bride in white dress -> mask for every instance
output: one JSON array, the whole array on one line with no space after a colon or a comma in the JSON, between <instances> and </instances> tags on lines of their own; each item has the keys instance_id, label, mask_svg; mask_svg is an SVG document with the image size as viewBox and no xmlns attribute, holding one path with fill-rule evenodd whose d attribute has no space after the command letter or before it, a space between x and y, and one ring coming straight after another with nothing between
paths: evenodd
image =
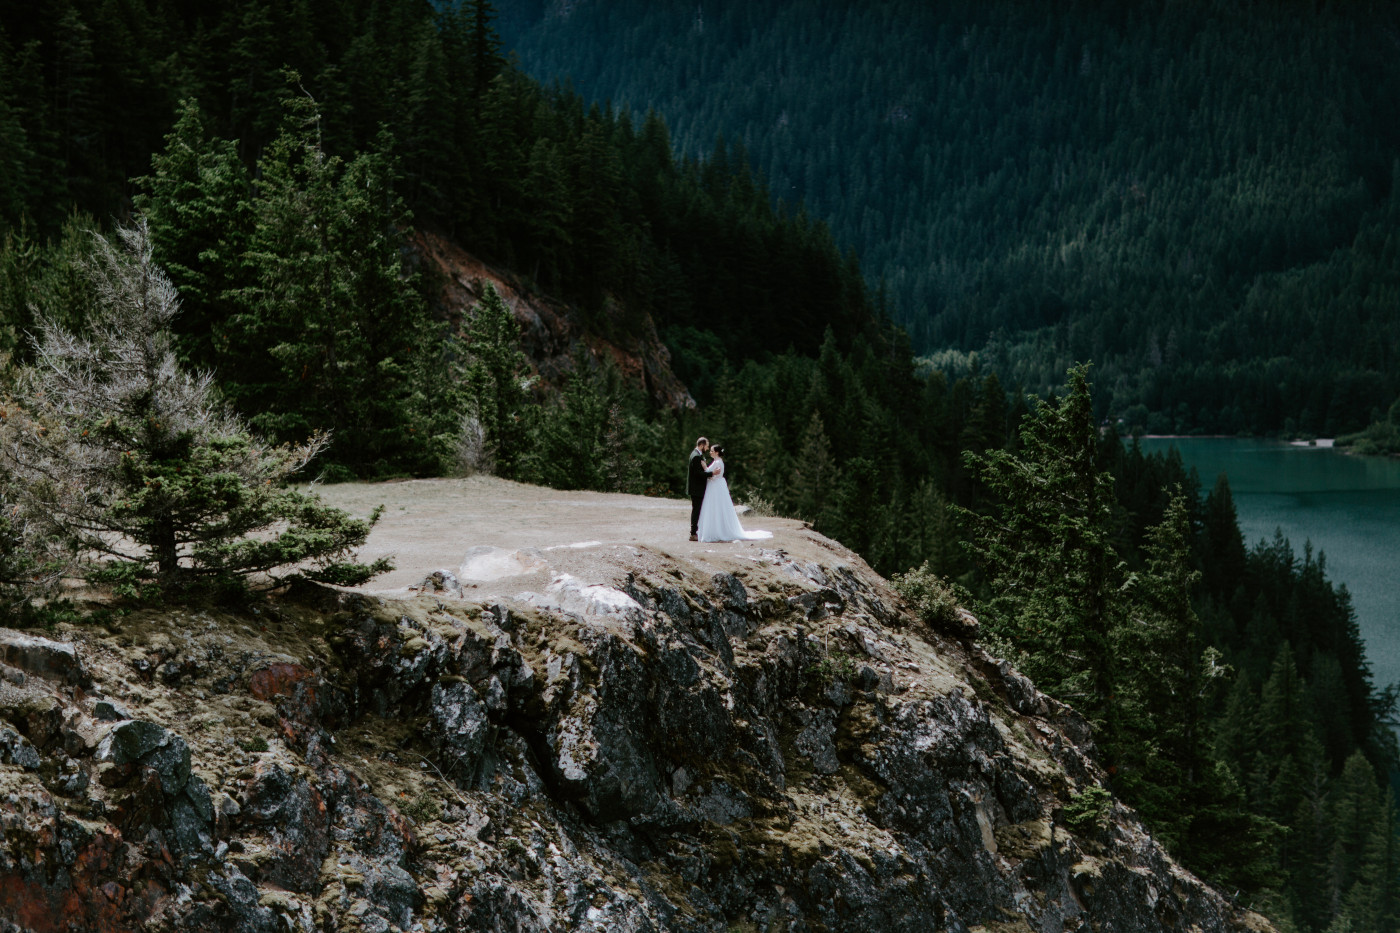
<instances>
[{"instance_id":1,"label":"bride in white dress","mask_svg":"<svg viewBox=\"0 0 1400 933\"><path fill-rule=\"evenodd\" d=\"M705 469L710 475L708 480L697 526L698 539L702 542L713 542L770 538L773 533L766 531L745 531L739 522L724 475L723 446L716 445L711 448L715 460Z\"/></svg>"}]
</instances>

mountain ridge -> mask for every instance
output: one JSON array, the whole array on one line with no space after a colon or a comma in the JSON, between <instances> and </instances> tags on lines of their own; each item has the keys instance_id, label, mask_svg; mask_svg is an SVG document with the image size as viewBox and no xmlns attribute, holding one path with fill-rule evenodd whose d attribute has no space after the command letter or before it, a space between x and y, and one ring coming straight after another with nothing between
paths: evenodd
<instances>
[{"instance_id":1,"label":"mountain ridge","mask_svg":"<svg viewBox=\"0 0 1400 933\"><path fill-rule=\"evenodd\" d=\"M683 4L579 3L566 18L550 4L502 2L502 33L528 73L543 81L563 81L587 98L666 118L680 152L755 167L776 198L824 220L843 247L854 249L893 317L909 331L918 352L973 351L1005 382L1044 395L1073 363L1093 358L1100 376L1099 407L1132 432L1338 435L1379 419L1400 392L1392 353L1400 330L1393 299L1400 276L1394 232L1400 197L1394 113L1400 101L1400 74L1394 67L1395 8L1371 4L1135 4L1130 10L1093 1L1047 6L1014 0L930 5L890 0L847 8L805 0L774 0L704 9Z\"/></svg>"}]
</instances>

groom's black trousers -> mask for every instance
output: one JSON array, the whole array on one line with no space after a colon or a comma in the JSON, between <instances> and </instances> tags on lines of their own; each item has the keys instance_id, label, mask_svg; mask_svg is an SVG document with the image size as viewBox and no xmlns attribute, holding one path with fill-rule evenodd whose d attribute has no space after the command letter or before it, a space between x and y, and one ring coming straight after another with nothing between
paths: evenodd
<instances>
[{"instance_id":1,"label":"groom's black trousers","mask_svg":"<svg viewBox=\"0 0 1400 933\"><path fill-rule=\"evenodd\" d=\"M696 535L698 530L698 521L704 498L703 487L702 492L698 495L691 495L692 507L690 525L690 531L691 535Z\"/></svg>"}]
</instances>

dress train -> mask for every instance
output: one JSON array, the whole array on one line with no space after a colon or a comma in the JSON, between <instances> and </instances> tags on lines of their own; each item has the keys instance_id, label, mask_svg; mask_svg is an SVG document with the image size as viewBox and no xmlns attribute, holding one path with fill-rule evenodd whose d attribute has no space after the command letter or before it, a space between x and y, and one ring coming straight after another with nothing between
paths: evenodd
<instances>
[{"instance_id":1,"label":"dress train","mask_svg":"<svg viewBox=\"0 0 1400 933\"><path fill-rule=\"evenodd\" d=\"M772 532L759 530L745 531L738 519L724 474L723 460L717 460L706 470L712 474L708 481L698 523L698 539L703 542L715 542L772 538Z\"/></svg>"}]
</instances>

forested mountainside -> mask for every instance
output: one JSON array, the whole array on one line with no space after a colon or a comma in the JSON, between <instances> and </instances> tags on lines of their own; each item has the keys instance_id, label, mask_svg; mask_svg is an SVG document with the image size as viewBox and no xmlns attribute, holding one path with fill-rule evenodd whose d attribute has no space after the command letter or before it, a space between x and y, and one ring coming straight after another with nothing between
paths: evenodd
<instances>
[{"instance_id":1,"label":"forested mountainside","mask_svg":"<svg viewBox=\"0 0 1400 933\"><path fill-rule=\"evenodd\" d=\"M859 270L839 254L822 225L777 215L747 176L674 159L665 126L588 108L577 96L549 92L504 68L498 41L475 7L436 14L428 3L349 2L186 4L152 2L120 6L96 3L59 3L52 15L34 16L29 4L8 4L0 37L0 136L8 169L0 180L0 217L21 236L48 237L59 231L73 206L99 219L123 215L144 192L160 200L162 184L201 194L208 206L182 223L201 222L232 254L269 224L260 206L272 186L250 187L250 180L283 166L329 186L341 180L336 160L346 160L349 173L374 179L392 171L393 192L358 208L441 230L488 261L518 269L544 288L598 312L609 296L637 316L652 312L663 327L702 323L740 347L814 351L828 325L847 340L870 320ZM327 166L297 165L298 146L311 141ZM166 140L183 101L191 102L177 139ZM225 281L202 283L201 297L219 301ZM287 103L296 97L303 112L288 119ZM166 161L153 166L150 155L169 149ZM756 301L775 314L746 313ZM201 274L233 276L231 269L213 269Z\"/></svg>"},{"instance_id":2,"label":"forested mountainside","mask_svg":"<svg viewBox=\"0 0 1400 933\"><path fill-rule=\"evenodd\" d=\"M1030 401L981 365L946 373L916 360L909 337L881 316L882 299L823 224L793 204L781 206L733 154L678 156L665 120L592 105L575 92L546 89L510 65L486 0L444 8L413 2L190 3L81 1L0 5L1 294L7 411L27 411L45 431L86 437L33 394L36 324L86 331L110 301L90 275L96 234L144 217L156 263L167 270L184 308L171 324L182 366L212 371L216 390L267 440L296 444L327 430L332 440L312 468L331 480L488 469L508 478L566 488L680 494L684 453L700 432L727 442L737 497L762 510L805 519L891 576L922 567L899 584L935 619L960 600L983 618L982 638L1090 718L1109 785L1185 865L1298 929L1395 930L1400 872L1389 784L1396 770L1393 693L1372 683L1347 593L1327 580L1322 560L1283 541L1246 548L1224 483L1206 495L1177 459L1149 458L1096 430L1118 387L1111 360L1097 371L1098 402L1082 369L1056 398ZM546 393L520 330L526 305L561 302L604 339L658 328L700 409L659 405L584 347ZM127 471L132 490L187 482L189 462L163 454ZM24 591L25 543L12 524L0 526L4 586ZM442 278L466 267L499 269L520 301L512 310L492 288ZM38 625L90 614L39 604L18 617ZM149 599L152 567L136 567L122 598ZM1083 799L1074 819L1096 822L1104 801ZM458 317L448 305L466 291L477 303ZM1063 573L1066 553L1097 569Z\"/></svg>"},{"instance_id":3,"label":"forested mountainside","mask_svg":"<svg viewBox=\"0 0 1400 933\"><path fill-rule=\"evenodd\" d=\"M666 119L682 152L755 167L774 196L829 222L838 241L854 249L919 351L976 351L1008 383L1044 393L1074 360L1095 359L1110 415L1147 432L1339 434L1380 419L1400 392L1400 123L1400 8L1388 3L1072 2L884 0L855 4L784 0L731 3L502 0L503 34L527 73L642 114L654 109Z\"/></svg>"}]
</instances>

